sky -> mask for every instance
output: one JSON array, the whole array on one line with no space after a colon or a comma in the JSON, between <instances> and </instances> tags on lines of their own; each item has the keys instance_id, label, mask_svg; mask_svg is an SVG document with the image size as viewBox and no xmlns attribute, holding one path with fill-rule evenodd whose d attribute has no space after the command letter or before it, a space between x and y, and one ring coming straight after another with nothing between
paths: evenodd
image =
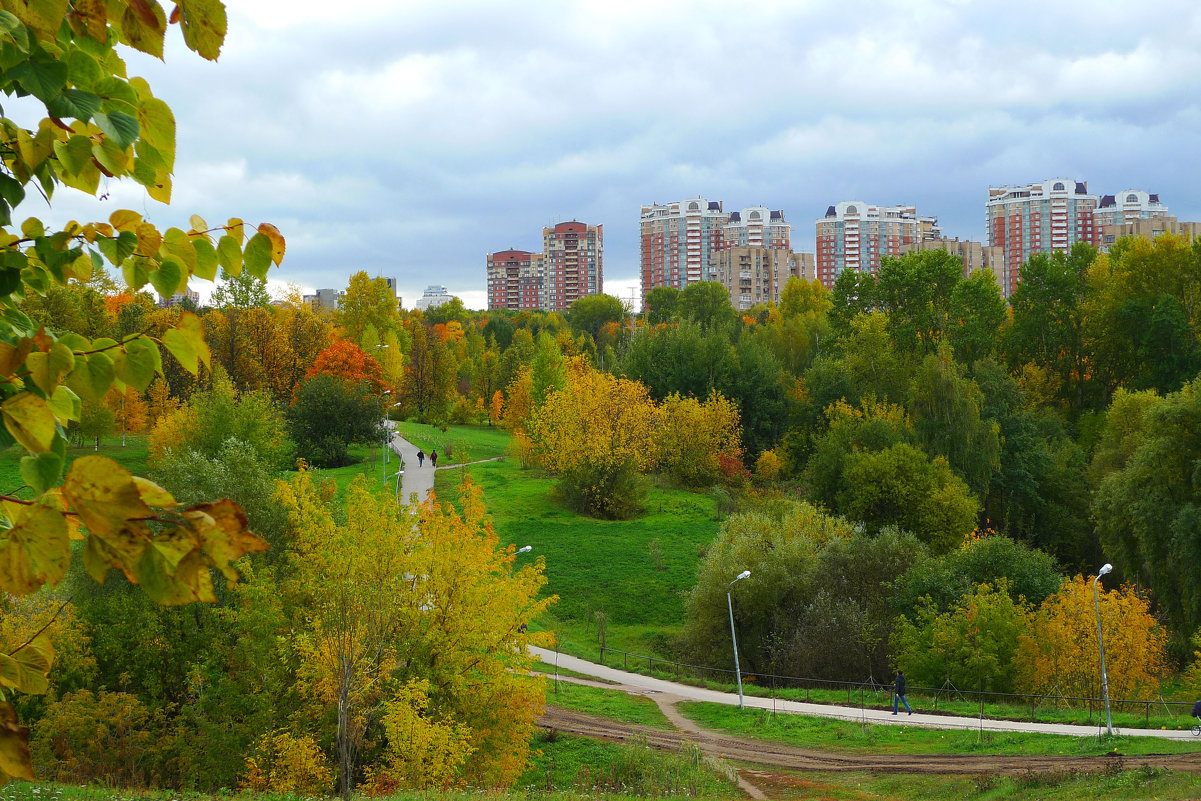
<instances>
[{"instance_id":1,"label":"sky","mask_svg":"<svg viewBox=\"0 0 1201 801\"><path fill-rule=\"evenodd\" d=\"M1107 0L1040 2L662 2L399 2L395 0L228 0L229 33L217 64L186 50L172 28L164 62L127 52L130 75L143 75L177 115L177 160L172 205L159 204L130 182L113 182L102 202L65 190L54 197L54 216L99 220L118 208L134 208L160 226L186 226L191 213L214 223L232 217L277 224L287 239L287 257L271 276L272 287L343 288L356 271L394 278L409 309L429 284L444 285L470 308L485 309L486 253L509 248L540 251L542 227L571 218L604 226L604 291L627 300L637 291L639 206L696 197L724 201L726 212L758 204L782 211L793 226L793 249L813 251L815 223L829 205L848 199L879 205L916 204L919 214L938 216L945 236L982 240L988 187L1064 178L1085 181L1097 195L1137 188L1156 193L1180 219L1201 220L1201 90L1201 4L1168 0L1145 7ZM206 298L211 284L193 282Z\"/></svg>"}]
</instances>

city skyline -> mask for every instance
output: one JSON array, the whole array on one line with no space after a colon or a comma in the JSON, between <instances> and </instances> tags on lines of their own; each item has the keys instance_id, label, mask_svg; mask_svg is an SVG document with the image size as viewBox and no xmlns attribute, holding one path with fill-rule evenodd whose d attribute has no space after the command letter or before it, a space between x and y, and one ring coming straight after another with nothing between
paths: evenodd
<instances>
[{"instance_id":1,"label":"city skyline","mask_svg":"<svg viewBox=\"0 0 1201 801\"><path fill-rule=\"evenodd\" d=\"M733 15L726 4L493 4L466 2L451 8L352 0L337 9L301 0L259 0L230 6L229 34L219 63L202 62L170 36L165 61L129 56L129 74L145 76L176 112L178 135L175 204L168 210L133 187L114 184L106 202L87 203L67 190L56 195L51 221L103 217L116 208L134 208L161 226L186 226L182 208L214 221L231 217L275 223L288 239L288 256L271 279L311 288L342 287L356 270L398 278L398 291L409 307L428 283L441 282L475 308L486 307L483 255L507 247L537 251L536 231L572 217L606 226L605 290L619 296L638 283L638 207L701 195L738 207L782 208L794 223L793 250L815 250L811 220L840 200L911 206L938 219L946 236L983 240L987 189L1072 175L1100 194L1136 187L1158 193L1181 221L1201 218L1201 202L1191 172L1178 164L1195 146L1201 107L1190 82L1201 66L1201 10L1191 3L1164 3L1153 16L1094 2L990 6L920 2L879 6L869 15L848 15L839 3L767 4Z\"/></svg>"}]
</instances>

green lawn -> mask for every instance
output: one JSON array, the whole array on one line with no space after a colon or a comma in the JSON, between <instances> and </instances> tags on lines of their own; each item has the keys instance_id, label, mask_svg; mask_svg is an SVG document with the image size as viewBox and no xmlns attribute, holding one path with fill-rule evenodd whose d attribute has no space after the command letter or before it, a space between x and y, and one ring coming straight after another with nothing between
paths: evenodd
<instances>
[{"instance_id":1,"label":"green lawn","mask_svg":"<svg viewBox=\"0 0 1201 801\"><path fill-rule=\"evenodd\" d=\"M452 426L445 432L434 426L406 421L398 423L397 429L401 436L428 454L432 451L437 450L440 464L456 464L493 458L506 455L510 440L508 431L495 427L472 425Z\"/></svg>"},{"instance_id":2,"label":"green lawn","mask_svg":"<svg viewBox=\"0 0 1201 801\"><path fill-rule=\"evenodd\" d=\"M66 464L64 474L74 460L79 457L98 453L113 459L136 475L145 475L147 471L148 439L145 435L128 435L126 439L126 445L122 446L120 437L103 438L98 452L91 443L81 447L68 446L66 453ZM19 469L20 458L26 454L19 446L13 445L0 452L0 492L9 493L24 485Z\"/></svg>"},{"instance_id":3,"label":"green lawn","mask_svg":"<svg viewBox=\"0 0 1201 801\"><path fill-rule=\"evenodd\" d=\"M339 497L343 496L347 488L357 475L365 474L375 487L382 483L383 470L381 462L382 458L382 445L368 445L357 444L349 446L349 457L352 463L344 467L323 469L313 468L313 476L326 480L332 479L336 484ZM389 474L395 472L397 463L393 453L387 467ZM293 475L295 471L286 471L279 476L286 480Z\"/></svg>"},{"instance_id":4,"label":"green lawn","mask_svg":"<svg viewBox=\"0 0 1201 801\"><path fill-rule=\"evenodd\" d=\"M631 695L622 691L587 686L565 681L556 682L548 675L546 690L546 703L617 721L665 729L674 728L653 701L644 696Z\"/></svg>"},{"instance_id":5,"label":"green lawn","mask_svg":"<svg viewBox=\"0 0 1201 801\"><path fill-rule=\"evenodd\" d=\"M1099 755L1114 751L1127 755L1201 752L1201 739L1181 741L1144 737L1107 736L1099 742L1097 738L1024 733L935 730L918 727L864 724L857 722L789 714L776 714L763 710L743 710L727 705L689 702L676 705L682 714L709 729L798 746L842 751L905 754L963 753L1008 755L1025 754Z\"/></svg>"},{"instance_id":6,"label":"green lawn","mask_svg":"<svg viewBox=\"0 0 1201 801\"><path fill-rule=\"evenodd\" d=\"M663 641L677 631L684 618L684 595L695 583L701 551L716 537L715 501L707 495L678 490L655 488L649 492L644 516L630 521L599 521L569 510L552 497L553 478L520 469L514 462L507 460L470 466L469 473L483 490L487 506L501 541L534 548L531 554L518 558L544 557L550 593L559 595L559 601L537 626L556 630L563 651L590 657L597 653L596 613L605 614L608 644L662 650ZM461 471L438 471L435 493L442 502L457 500Z\"/></svg>"}]
</instances>

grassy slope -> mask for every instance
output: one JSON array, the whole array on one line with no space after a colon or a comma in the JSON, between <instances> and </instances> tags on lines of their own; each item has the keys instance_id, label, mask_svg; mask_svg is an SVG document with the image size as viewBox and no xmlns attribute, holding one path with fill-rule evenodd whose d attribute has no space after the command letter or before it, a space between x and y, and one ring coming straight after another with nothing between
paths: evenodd
<instances>
[{"instance_id":1,"label":"grassy slope","mask_svg":"<svg viewBox=\"0 0 1201 801\"><path fill-rule=\"evenodd\" d=\"M1176 753L1201 752L1201 740L1176 741L1153 738L1125 737L1106 738L1102 744L1094 737L1077 737L1040 734L936 730L917 727L865 725L856 722L794 715L785 715L756 710L745 711L725 705L702 703L683 703L678 707L683 714L707 728L767 740L799 746L844 751L915 754L950 753L1098 755L1116 750L1121 754Z\"/></svg>"},{"instance_id":2,"label":"grassy slope","mask_svg":"<svg viewBox=\"0 0 1201 801\"><path fill-rule=\"evenodd\" d=\"M445 432L434 426L406 421L398 423L398 430L403 437L426 453L437 450L440 464L453 464L488 459L506 454L510 439L508 432L496 427L469 425L451 427Z\"/></svg>"},{"instance_id":3,"label":"grassy slope","mask_svg":"<svg viewBox=\"0 0 1201 801\"><path fill-rule=\"evenodd\" d=\"M557 687L553 679L548 679L546 689L546 703L617 721L665 729L674 728L654 702L644 696L630 695L622 691L598 688L560 681Z\"/></svg>"},{"instance_id":4,"label":"grassy slope","mask_svg":"<svg viewBox=\"0 0 1201 801\"><path fill-rule=\"evenodd\" d=\"M561 598L542 625L555 630L564 651L593 657L597 652L595 614L602 611L608 618L608 645L646 651L679 629L684 617L684 594L694 585L701 552L717 534L714 501L709 496L678 490L654 488L648 495L645 515L633 521L600 521L572 512L551 497L555 479L520 469L508 460L471 466L468 471L481 488L501 541L533 546L532 556L545 557L549 591ZM439 471L435 486L436 495L444 501L456 498L461 471ZM659 555L656 560L652 543L656 544Z\"/></svg>"}]
</instances>

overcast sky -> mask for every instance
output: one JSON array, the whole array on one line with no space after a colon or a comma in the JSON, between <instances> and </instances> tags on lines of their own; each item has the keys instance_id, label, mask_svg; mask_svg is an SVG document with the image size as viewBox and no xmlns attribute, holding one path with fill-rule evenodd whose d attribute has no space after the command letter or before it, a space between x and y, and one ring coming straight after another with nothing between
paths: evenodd
<instances>
[{"instance_id":1,"label":"overcast sky","mask_svg":"<svg viewBox=\"0 0 1201 801\"><path fill-rule=\"evenodd\" d=\"M182 225L196 212L212 223L233 216L276 223L288 240L287 256L272 281L341 289L355 270L395 277L410 309L426 284L443 284L472 308L485 308L485 253L510 247L539 251L543 226L573 218L605 227L605 290L625 298L638 286L637 230L640 205L701 195L732 210L760 204L785 211L797 250L813 250L815 219L838 200L917 205L920 214L938 216L945 235L982 239L988 186L1069 177L1105 194L1132 188L1155 192L1181 219L1200 220L1201 8L1194 2L846 2L420 2L381 0L228 0L230 33L216 65L185 51L174 28L165 63L129 54L130 73L143 75L177 113L178 147L174 200L168 209L134 187L112 185L100 211L56 195L56 214L106 216L112 208L135 207L161 226Z\"/></svg>"}]
</instances>

